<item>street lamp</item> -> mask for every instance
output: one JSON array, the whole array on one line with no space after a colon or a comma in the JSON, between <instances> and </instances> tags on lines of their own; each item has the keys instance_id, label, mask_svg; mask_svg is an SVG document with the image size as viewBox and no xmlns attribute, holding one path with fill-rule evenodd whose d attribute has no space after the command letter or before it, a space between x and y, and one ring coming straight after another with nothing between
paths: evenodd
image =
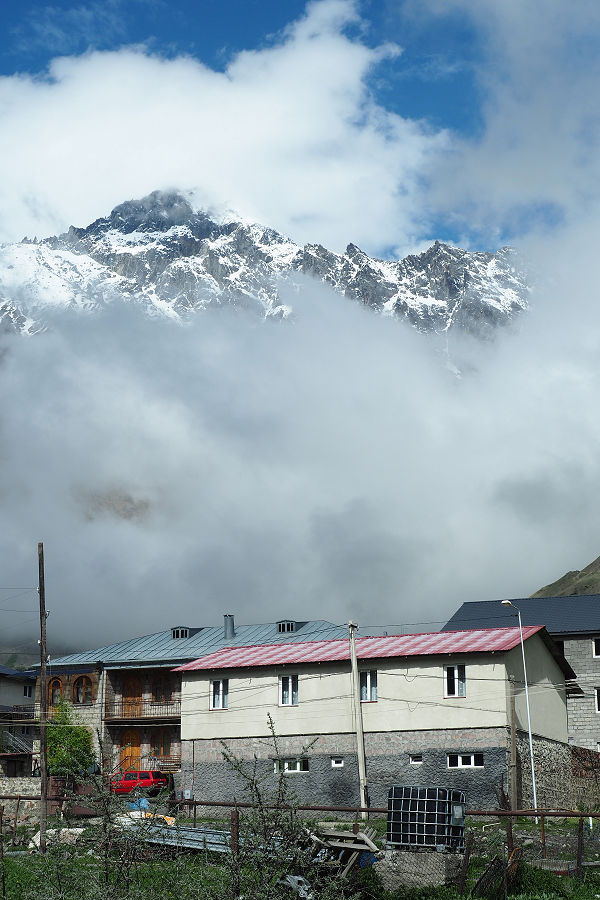
<instances>
[{"instance_id":1,"label":"street lamp","mask_svg":"<svg viewBox=\"0 0 600 900\"><path fill-rule=\"evenodd\" d=\"M522 625L521 614L520 610L509 600L501 600L502 605L511 607L516 610L518 617L524 676L527 718L530 758L532 785L534 810L537 810L537 801L532 738L529 698L526 666ZM535 819L537 825L537 815Z\"/></svg>"}]
</instances>

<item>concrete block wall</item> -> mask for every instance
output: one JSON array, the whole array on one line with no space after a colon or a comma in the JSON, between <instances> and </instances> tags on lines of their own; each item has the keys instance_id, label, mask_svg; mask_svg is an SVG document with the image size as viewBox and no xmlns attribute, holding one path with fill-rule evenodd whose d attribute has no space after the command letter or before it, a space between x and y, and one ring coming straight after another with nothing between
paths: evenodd
<instances>
[{"instance_id":1,"label":"concrete block wall","mask_svg":"<svg viewBox=\"0 0 600 900\"><path fill-rule=\"evenodd\" d=\"M569 742L595 751L600 743L600 713L596 712L595 687L600 688L600 657L593 657L593 642L591 636L587 635L581 637L564 639L564 656L577 674L577 682L584 692L582 696L573 696L567 698Z\"/></svg>"}]
</instances>

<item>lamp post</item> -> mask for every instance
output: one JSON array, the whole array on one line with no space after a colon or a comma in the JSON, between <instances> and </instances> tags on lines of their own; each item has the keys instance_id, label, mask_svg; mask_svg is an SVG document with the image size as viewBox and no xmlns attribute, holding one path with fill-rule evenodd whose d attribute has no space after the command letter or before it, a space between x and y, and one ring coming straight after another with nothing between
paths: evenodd
<instances>
[{"instance_id":1,"label":"lamp post","mask_svg":"<svg viewBox=\"0 0 600 900\"><path fill-rule=\"evenodd\" d=\"M527 717L531 773L534 810L537 810L537 801L534 762L532 736L529 699L525 656L523 634L521 614L520 610L509 600L501 600L502 605L511 607L516 610L518 617L524 676ZM538 820L536 815L535 821L537 825Z\"/></svg>"}]
</instances>

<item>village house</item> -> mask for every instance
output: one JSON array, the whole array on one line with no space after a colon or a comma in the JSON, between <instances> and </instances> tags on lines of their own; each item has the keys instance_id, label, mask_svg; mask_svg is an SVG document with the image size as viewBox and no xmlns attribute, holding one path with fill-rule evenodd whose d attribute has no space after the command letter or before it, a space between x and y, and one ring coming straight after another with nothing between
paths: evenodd
<instances>
[{"instance_id":1,"label":"village house","mask_svg":"<svg viewBox=\"0 0 600 900\"><path fill-rule=\"evenodd\" d=\"M191 627L179 625L162 632L135 638L95 649L51 659L48 665L46 683L49 717L63 699L70 704L78 722L91 728L99 752L97 735L101 735L103 771L111 772L128 769L159 769L166 772L176 772L180 767L181 713L181 676L172 670L178 665L225 646L251 643L262 644L301 641L317 636L338 638L348 630L325 621L296 621L287 619L268 624L236 626L232 615L225 615L223 627ZM38 678L36 693L38 714L41 685Z\"/></svg>"},{"instance_id":2,"label":"village house","mask_svg":"<svg viewBox=\"0 0 600 900\"><path fill-rule=\"evenodd\" d=\"M523 625L544 625L575 672L581 691L569 693L567 700L568 726L568 739L571 744L600 752L600 594L590 595L516 599L510 602L515 606L502 605L501 601L485 601L465 602L444 626L443 631L454 631L458 629L477 629L517 623L517 607L520 611Z\"/></svg>"},{"instance_id":3,"label":"village house","mask_svg":"<svg viewBox=\"0 0 600 900\"><path fill-rule=\"evenodd\" d=\"M22 672L0 664L0 774L11 777L31 774L34 731L34 700L35 674L31 672Z\"/></svg>"},{"instance_id":4,"label":"village house","mask_svg":"<svg viewBox=\"0 0 600 900\"><path fill-rule=\"evenodd\" d=\"M496 788L502 780L519 805L532 803L523 669L519 628L507 627L447 633L357 638L356 643L368 794L371 806L385 806L391 785L439 786L465 790L470 807L497 807ZM357 733L348 637L273 646L229 646L176 668L181 679L181 772L177 779L179 789L198 799L227 800L243 798L243 783L223 756L223 742L237 759L258 765L258 775L275 778L283 771L301 802L326 805L355 805L360 804ZM571 757L567 741L566 692L575 674L543 627L524 628L538 801L541 805L570 800ZM269 720L274 724L277 747L270 734Z\"/></svg>"}]
</instances>

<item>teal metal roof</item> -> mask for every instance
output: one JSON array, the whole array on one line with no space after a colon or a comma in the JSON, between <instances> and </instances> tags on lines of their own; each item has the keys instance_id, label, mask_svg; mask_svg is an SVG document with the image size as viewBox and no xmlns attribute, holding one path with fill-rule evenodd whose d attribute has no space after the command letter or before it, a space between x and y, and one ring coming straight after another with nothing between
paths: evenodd
<instances>
[{"instance_id":1,"label":"teal metal roof","mask_svg":"<svg viewBox=\"0 0 600 900\"><path fill-rule=\"evenodd\" d=\"M181 663L200 657L224 647L287 643L299 641L348 637L347 627L320 620L295 623L295 631L279 633L277 623L253 625L235 625L235 637L225 637L223 625L189 629L189 638L172 638L172 629L128 640L91 650L50 659L53 672L58 667L91 664L101 664L106 667L116 666L165 665Z\"/></svg>"}]
</instances>

